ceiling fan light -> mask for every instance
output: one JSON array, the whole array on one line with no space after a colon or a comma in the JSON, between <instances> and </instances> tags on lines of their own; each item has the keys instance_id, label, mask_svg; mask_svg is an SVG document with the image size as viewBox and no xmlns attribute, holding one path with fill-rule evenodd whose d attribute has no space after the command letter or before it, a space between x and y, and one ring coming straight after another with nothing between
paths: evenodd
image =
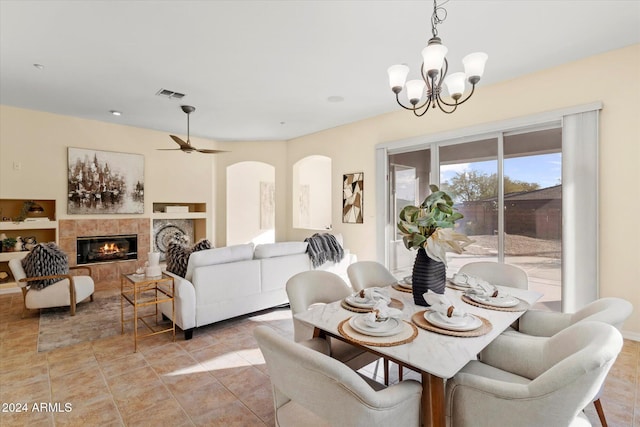
<instances>
[{"instance_id":1,"label":"ceiling fan light","mask_svg":"<svg viewBox=\"0 0 640 427\"><path fill-rule=\"evenodd\" d=\"M424 93L425 86L425 82L423 80L419 80L411 80L406 83L407 92L407 96L411 104L416 105L421 100Z\"/></svg>"},{"instance_id":2,"label":"ceiling fan light","mask_svg":"<svg viewBox=\"0 0 640 427\"><path fill-rule=\"evenodd\" d=\"M444 83L450 96L456 100L460 98L464 92L465 86L465 81L466 75L462 72L458 72L449 75L444 79Z\"/></svg>"},{"instance_id":3,"label":"ceiling fan light","mask_svg":"<svg viewBox=\"0 0 640 427\"><path fill-rule=\"evenodd\" d=\"M481 78L484 72L485 65L488 58L487 54L483 52L477 52L466 55L462 60L466 75L468 79L476 78L476 82Z\"/></svg>"},{"instance_id":4,"label":"ceiling fan light","mask_svg":"<svg viewBox=\"0 0 640 427\"><path fill-rule=\"evenodd\" d=\"M448 51L448 48L441 44L440 39L436 37L430 39L428 45L422 50L423 66L424 71L432 78L436 77L439 73L443 65L445 57Z\"/></svg>"},{"instance_id":5,"label":"ceiling fan light","mask_svg":"<svg viewBox=\"0 0 640 427\"><path fill-rule=\"evenodd\" d=\"M409 67L405 65L400 64L396 64L388 68L389 83L391 88L396 93L401 91L405 84L409 71ZM396 92L396 88L400 89Z\"/></svg>"}]
</instances>

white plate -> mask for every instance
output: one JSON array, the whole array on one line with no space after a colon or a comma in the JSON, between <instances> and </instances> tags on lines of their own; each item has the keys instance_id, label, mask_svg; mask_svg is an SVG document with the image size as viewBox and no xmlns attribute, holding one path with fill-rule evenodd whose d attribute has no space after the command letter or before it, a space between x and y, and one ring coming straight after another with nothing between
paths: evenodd
<instances>
[{"instance_id":1,"label":"white plate","mask_svg":"<svg viewBox=\"0 0 640 427\"><path fill-rule=\"evenodd\" d=\"M480 296L482 295L469 294L468 297L474 301L482 304L497 307L502 307L504 308L513 307L519 304L520 300L512 296L507 295L507 296L490 297Z\"/></svg>"},{"instance_id":2,"label":"white plate","mask_svg":"<svg viewBox=\"0 0 640 427\"><path fill-rule=\"evenodd\" d=\"M398 280L398 285L403 288L408 289L412 289L412 282L411 278L405 278L399 281Z\"/></svg>"},{"instance_id":3,"label":"white plate","mask_svg":"<svg viewBox=\"0 0 640 427\"><path fill-rule=\"evenodd\" d=\"M361 308L373 308L375 305L377 301L375 300L370 300L366 298L362 298L358 296L350 295L345 298L345 301L350 305L354 307Z\"/></svg>"},{"instance_id":4,"label":"white plate","mask_svg":"<svg viewBox=\"0 0 640 427\"><path fill-rule=\"evenodd\" d=\"M463 282L459 280L457 275L454 275L449 281L455 285L462 288L470 288L470 286L467 282Z\"/></svg>"},{"instance_id":5,"label":"white plate","mask_svg":"<svg viewBox=\"0 0 640 427\"><path fill-rule=\"evenodd\" d=\"M402 331L403 325L401 320L394 318L390 318L384 322L380 322L380 327L370 327L364 320L366 315L352 316L349 321L349 325L355 330L365 335L382 337L394 335Z\"/></svg>"},{"instance_id":6,"label":"white plate","mask_svg":"<svg viewBox=\"0 0 640 427\"><path fill-rule=\"evenodd\" d=\"M449 318L440 314L439 312L432 311L428 311L423 315L427 321L435 326L445 329L456 331L469 331L474 330L482 326L482 320L475 316L467 312L465 316L454 320L444 320Z\"/></svg>"}]
</instances>

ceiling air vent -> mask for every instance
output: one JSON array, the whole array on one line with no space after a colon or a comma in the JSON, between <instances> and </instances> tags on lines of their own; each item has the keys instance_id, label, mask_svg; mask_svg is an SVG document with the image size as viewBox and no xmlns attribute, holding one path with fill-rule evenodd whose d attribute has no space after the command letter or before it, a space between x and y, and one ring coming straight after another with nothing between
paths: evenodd
<instances>
[{"instance_id":1,"label":"ceiling air vent","mask_svg":"<svg viewBox=\"0 0 640 427\"><path fill-rule=\"evenodd\" d=\"M155 94L158 96L166 97L172 99L179 99L184 98L185 94L165 89L161 89Z\"/></svg>"}]
</instances>

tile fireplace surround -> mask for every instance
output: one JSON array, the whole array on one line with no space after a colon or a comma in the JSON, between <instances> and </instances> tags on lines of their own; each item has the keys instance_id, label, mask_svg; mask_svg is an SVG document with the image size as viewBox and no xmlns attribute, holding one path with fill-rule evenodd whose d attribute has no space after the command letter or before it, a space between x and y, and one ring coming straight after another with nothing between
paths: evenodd
<instances>
[{"instance_id":1,"label":"tile fireplace surround","mask_svg":"<svg viewBox=\"0 0 640 427\"><path fill-rule=\"evenodd\" d=\"M147 260L147 254L151 247L150 237L151 227L149 218L123 218L121 219L67 219L59 220L59 236L58 243L62 250L68 254L70 266L76 266L76 237L104 235L138 234L138 260L132 260L104 262L90 265L95 282L118 283L121 273L127 273L135 271L138 266L142 266Z\"/></svg>"}]
</instances>

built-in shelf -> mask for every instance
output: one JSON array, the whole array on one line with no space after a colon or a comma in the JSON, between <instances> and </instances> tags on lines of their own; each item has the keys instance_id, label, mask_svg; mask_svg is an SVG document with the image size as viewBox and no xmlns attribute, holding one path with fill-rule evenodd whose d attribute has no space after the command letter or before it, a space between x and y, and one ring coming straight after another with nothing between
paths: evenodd
<instances>
[{"instance_id":1,"label":"built-in shelf","mask_svg":"<svg viewBox=\"0 0 640 427\"><path fill-rule=\"evenodd\" d=\"M0 221L0 233L12 238L23 237L34 237L38 243L45 242L56 242L58 237L58 223L56 215L56 201L43 199L0 199L0 210L2 219L7 218L10 220ZM9 274L9 279L0 283L0 293L10 291L16 291L18 289L8 267L8 261L16 258L20 259L25 257L29 251L15 251L13 252L0 252L0 270ZM34 214L41 217L35 220L29 220L30 213L27 214L27 220L21 221L14 221L20 218L29 202L34 202L44 209Z\"/></svg>"},{"instance_id":2,"label":"built-in shelf","mask_svg":"<svg viewBox=\"0 0 640 427\"><path fill-rule=\"evenodd\" d=\"M152 222L151 226L152 250L157 250L161 252L161 259L165 260L163 249L166 243L162 237L163 230L172 229L178 230L191 227L193 228L193 243L199 240L207 237L207 222L208 216L206 203L157 202L153 204ZM181 212L165 212L171 208L184 210Z\"/></svg>"},{"instance_id":3,"label":"built-in shelf","mask_svg":"<svg viewBox=\"0 0 640 427\"><path fill-rule=\"evenodd\" d=\"M30 251L15 251L13 252L4 252L0 253L0 262L7 262L11 260L12 259L21 259L25 257L29 252Z\"/></svg>"},{"instance_id":4,"label":"built-in shelf","mask_svg":"<svg viewBox=\"0 0 640 427\"><path fill-rule=\"evenodd\" d=\"M178 212L173 213L171 212L169 213L154 213L153 216L154 219L206 219L207 215L206 212L188 212L184 213Z\"/></svg>"},{"instance_id":5,"label":"built-in shelf","mask_svg":"<svg viewBox=\"0 0 640 427\"><path fill-rule=\"evenodd\" d=\"M50 220L46 221L30 221L14 222L6 221L0 222L0 230L4 231L7 230L37 230L56 229L58 226L58 222L54 220Z\"/></svg>"}]
</instances>

